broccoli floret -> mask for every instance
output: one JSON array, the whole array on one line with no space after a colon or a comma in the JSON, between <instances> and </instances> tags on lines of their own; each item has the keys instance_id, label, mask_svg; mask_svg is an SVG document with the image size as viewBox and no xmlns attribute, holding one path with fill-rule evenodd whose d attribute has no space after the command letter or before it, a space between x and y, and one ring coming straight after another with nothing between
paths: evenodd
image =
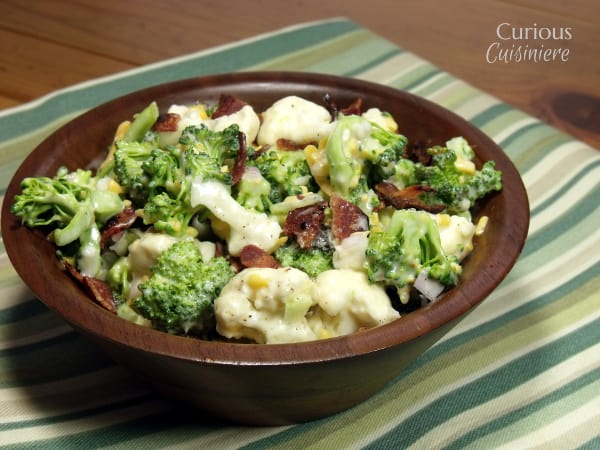
<instances>
[{"instance_id":1,"label":"broccoli floret","mask_svg":"<svg viewBox=\"0 0 600 450\"><path fill-rule=\"evenodd\" d=\"M428 150L433 156L431 166L415 165L415 176L418 182L432 187L440 201L446 205L447 212L453 214L467 214L476 201L491 192L502 189L502 173L495 169L495 163L491 161L485 162L480 170L476 170L471 160L464 157L473 154L463 149L457 154L448 147L436 146Z\"/></svg>"},{"instance_id":2,"label":"broccoli floret","mask_svg":"<svg viewBox=\"0 0 600 450\"><path fill-rule=\"evenodd\" d=\"M101 269L100 250L100 236L99 229L104 222L121 211L124 205L117 193L97 190L97 180L90 171L81 169L71 172L62 166L54 177L41 176L25 178L21 183L22 193L16 195L11 210L27 227L47 227L50 231L50 236L58 247L64 247L77 242L76 267L87 276L96 276Z\"/></svg>"},{"instance_id":3,"label":"broccoli floret","mask_svg":"<svg viewBox=\"0 0 600 450\"><path fill-rule=\"evenodd\" d=\"M439 232L430 214L410 209L394 211L388 221L384 222L380 230L372 230L369 236L366 254L368 278L372 282L380 282L397 288L401 301L407 302L410 290L420 272L426 270L429 278L436 279L445 286L452 286L457 283L462 270L456 258L452 256L446 256L442 248Z\"/></svg>"},{"instance_id":4,"label":"broccoli floret","mask_svg":"<svg viewBox=\"0 0 600 450\"><path fill-rule=\"evenodd\" d=\"M144 204L149 195L149 175L145 169L144 165L150 158L155 147L151 142L144 142L126 141L122 140L115 143L114 162L113 170L117 181L123 187L134 204L140 206Z\"/></svg>"},{"instance_id":5,"label":"broccoli floret","mask_svg":"<svg viewBox=\"0 0 600 450\"><path fill-rule=\"evenodd\" d=\"M366 214L379 203L371 188L374 184L392 175L397 161L401 159L407 142L406 137L383 128L379 125L361 116L353 115L345 116L341 115L337 120L329 138L326 148L326 155L329 168L329 176L332 187L336 194L360 207Z\"/></svg>"},{"instance_id":6,"label":"broccoli floret","mask_svg":"<svg viewBox=\"0 0 600 450\"><path fill-rule=\"evenodd\" d=\"M240 132L238 124L233 124L221 131L211 131L206 125L190 126L183 130L179 142L183 155L185 176L198 176L202 179L216 179L227 184L232 184L231 169L240 149Z\"/></svg>"},{"instance_id":7,"label":"broccoli floret","mask_svg":"<svg viewBox=\"0 0 600 450\"><path fill-rule=\"evenodd\" d=\"M269 198L272 203L277 203L282 201L287 197L302 194L308 192L315 192L318 187L312 176L310 169L303 152L299 151L282 150L275 148L270 148L249 158L248 164L257 168L265 179L270 183L271 187Z\"/></svg>"},{"instance_id":8,"label":"broccoli floret","mask_svg":"<svg viewBox=\"0 0 600 450\"><path fill-rule=\"evenodd\" d=\"M149 178L148 186L149 194L143 208L143 220L146 225L153 225L156 230L164 232L174 236L184 236L188 231L191 220L203 207L192 207L190 203L190 193L192 178L186 176L181 167L181 155L178 148L168 145L165 149L153 149L149 158L141 165Z\"/></svg>"},{"instance_id":9,"label":"broccoli floret","mask_svg":"<svg viewBox=\"0 0 600 450\"><path fill-rule=\"evenodd\" d=\"M317 277L320 273L333 268L333 249L326 246L322 247L317 246L306 249L301 249L295 241L289 241L281 246L274 252L274 256L281 266L286 267L291 267L299 269L303 271L313 278Z\"/></svg>"},{"instance_id":10,"label":"broccoli floret","mask_svg":"<svg viewBox=\"0 0 600 450\"><path fill-rule=\"evenodd\" d=\"M407 158L400 158L393 166L390 170L386 171L386 176L381 178L392 183L401 189L408 186L418 184L416 173L416 163Z\"/></svg>"},{"instance_id":11,"label":"broccoli floret","mask_svg":"<svg viewBox=\"0 0 600 450\"><path fill-rule=\"evenodd\" d=\"M162 192L150 197L144 206L143 213L143 220L146 225L152 225L157 230L179 237L183 236L190 231L189 225L194 216L205 208L202 206L192 207L189 198L189 192L186 191L177 197L172 197L166 192Z\"/></svg>"},{"instance_id":12,"label":"broccoli floret","mask_svg":"<svg viewBox=\"0 0 600 450\"><path fill-rule=\"evenodd\" d=\"M178 146L167 146L163 149L153 148L146 159L140 165L145 181L147 197L144 203L143 218L145 224L174 236L183 236L190 231L190 223L195 216L206 208L202 205L191 206L191 191L193 183L202 180L216 180L228 186L232 183L231 169L240 147L238 125L232 125L222 131L211 131L204 125L187 127L183 132Z\"/></svg>"},{"instance_id":13,"label":"broccoli floret","mask_svg":"<svg viewBox=\"0 0 600 450\"><path fill-rule=\"evenodd\" d=\"M190 179L194 179L196 176L200 180L214 179L230 186L233 180L230 167L227 165L222 164L220 160L212 158L210 155L200 152L199 153L194 150L189 149L184 151L182 155L184 168L184 176Z\"/></svg>"},{"instance_id":14,"label":"broccoli floret","mask_svg":"<svg viewBox=\"0 0 600 450\"><path fill-rule=\"evenodd\" d=\"M247 209L259 212L269 212L272 203L270 199L271 186L256 168L248 167L235 187L235 197L236 201Z\"/></svg>"},{"instance_id":15,"label":"broccoli floret","mask_svg":"<svg viewBox=\"0 0 600 450\"><path fill-rule=\"evenodd\" d=\"M159 110L156 102L152 102L143 110L135 115L132 122L123 122L119 128L128 124L126 130L118 140L128 142L140 142L144 141L158 143L158 134L152 128L159 116ZM97 176L102 177L111 173L114 168L114 154L117 146L112 145L109 150L105 159L98 168Z\"/></svg>"},{"instance_id":16,"label":"broccoli floret","mask_svg":"<svg viewBox=\"0 0 600 450\"><path fill-rule=\"evenodd\" d=\"M350 189L345 199L359 207L367 215L371 213L374 209L380 205L380 200L375 191L371 187L370 189L368 178L366 174L361 174L361 175L356 186Z\"/></svg>"},{"instance_id":17,"label":"broccoli floret","mask_svg":"<svg viewBox=\"0 0 600 450\"><path fill-rule=\"evenodd\" d=\"M203 335L213 329L214 322L214 301L222 289L234 274L230 264L224 257L216 257L204 262L200 250L193 240L183 240L175 243L159 255L151 270L151 277L137 287L141 293L132 303L132 307L144 317L152 322L154 328L174 334L186 334Z\"/></svg>"},{"instance_id":18,"label":"broccoli floret","mask_svg":"<svg viewBox=\"0 0 600 450\"><path fill-rule=\"evenodd\" d=\"M383 128L375 123L371 123L372 127L371 137L375 139L381 147L376 146L377 150L372 152L373 158L369 159L372 163L372 171L370 175L373 183L379 182L392 176L404 167L396 167L400 162L405 160L403 155L408 141L405 136Z\"/></svg>"},{"instance_id":19,"label":"broccoli floret","mask_svg":"<svg viewBox=\"0 0 600 450\"><path fill-rule=\"evenodd\" d=\"M159 109L156 102L152 102L143 110L135 115L134 119L124 135L123 140L129 142L138 142L144 140L146 133L151 130L151 129L159 117Z\"/></svg>"},{"instance_id":20,"label":"broccoli floret","mask_svg":"<svg viewBox=\"0 0 600 450\"><path fill-rule=\"evenodd\" d=\"M179 149L173 146L166 146L164 149L160 148L153 148L150 153L148 158L142 162L141 167L147 176L148 180L147 184L148 188L149 196L162 192L167 192L172 196L178 196L183 188L184 180L180 160L180 153Z\"/></svg>"},{"instance_id":21,"label":"broccoli floret","mask_svg":"<svg viewBox=\"0 0 600 450\"><path fill-rule=\"evenodd\" d=\"M118 304L121 304L127 300L130 287L130 262L128 256L121 256L112 264L107 272L105 280L111 289L113 296Z\"/></svg>"}]
</instances>

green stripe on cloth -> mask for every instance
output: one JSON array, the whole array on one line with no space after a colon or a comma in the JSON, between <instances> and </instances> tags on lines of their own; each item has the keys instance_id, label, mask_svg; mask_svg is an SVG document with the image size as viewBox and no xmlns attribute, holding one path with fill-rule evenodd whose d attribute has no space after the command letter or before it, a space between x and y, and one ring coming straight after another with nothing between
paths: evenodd
<instances>
[{"instance_id":1,"label":"green stripe on cloth","mask_svg":"<svg viewBox=\"0 0 600 450\"><path fill-rule=\"evenodd\" d=\"M246 448L251 449L324 448L472 448L520 447L541 442L553 447L592 448L600 441L598 398L600 323L600 230L599 185L600 152L456 78L414 54L345 19L338 19L297 25L218 48L179 57L67 88L25 105L0 112L0 188L2 192L21 161L45 136L80 112L125 93L162 82L212 73L251 70L299 70L350 76L387 85L421 95L453 111L479 127L500 145L523 176L532 209L529 239L516 265L499 287L450 332L370 400L334 416L288 427L240 427L215 421L154 396L147 389L69 328L61 319L41 305L22 284L3 253L0 258L0 442L4 448Z\"/></svg>"}]
</instances>

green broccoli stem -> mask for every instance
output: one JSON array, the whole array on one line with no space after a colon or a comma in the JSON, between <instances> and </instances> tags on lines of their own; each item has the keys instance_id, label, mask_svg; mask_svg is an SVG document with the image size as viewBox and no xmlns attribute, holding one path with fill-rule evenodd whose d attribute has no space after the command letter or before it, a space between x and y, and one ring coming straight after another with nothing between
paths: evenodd
<instances>
[{"instance_id":1,"label":"green broccoli stem","mask_svg":"<svg viewBox=\"0 0 600 450\"><path fill-rule=\"evenodd\" d=\"M97 277L102 269L101 244L101 234L96 224L92 223L91 225L83 230L79 238L81 246L80 245L77 261L77 268L83 275L91 277Z\"/></svg>"},{"instance_id":2,"label":"green broccoli stem","mask_svg":"<svg viewBox=\"0 0 600 450\"><path fill-rule=\"evenodd\" d=\"M53 236L55 243L59 246L64 246L76 240L95 223L95 217L91 199L82 204L78 204L78 208L75 214L68 224L64 228L55 230Z\"/></svg>"},{"instance_id":3,"label":"green broccoli stem","mask_svg":"<svg viewBox=\"0 0 600 450\"><path fill-rule=\"evenodd\" d=\"M356 160L347 152L348 136L351 126L363 119L358 116L341 116L331 133L326 146L326 156L329 167L330 182L334 190L344 198L347 196L350 190L356 183Z\"/></svg>"},{"instance_id":4,"label":"green broccoli stem","mask_svg":"<svg viewBox=\"0 0 600 450\"><path fill-rule=\"evenodd\" d=\"M126 132L123 140L130 142L135 141L139 142L143 139L146 132L150 130L157 120L159 116L159 109L156 102L152 102L143 110L135 116L135 118Z\"/></svg>"}]
</instances>

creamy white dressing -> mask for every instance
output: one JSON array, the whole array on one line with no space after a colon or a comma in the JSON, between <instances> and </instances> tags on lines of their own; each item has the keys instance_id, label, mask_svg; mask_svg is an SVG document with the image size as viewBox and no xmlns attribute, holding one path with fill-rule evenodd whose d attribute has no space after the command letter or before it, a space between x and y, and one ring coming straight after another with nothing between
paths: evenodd
<instances>
[{"instance_id":1,"label":"creamy white dressing","mask_svg":"<svg viewBox=\"0 0 600 450\"><path fill-rule=\"evenodd\" d=\"M333 258L334 269L323 272L313 280L297 268L246 268L232 278L215 301L217 331L226 338L251 340L260 343L301 342L353 333L360 329L378 326L395 320L401 315L393 307L383 285L369 283L365 269L369 231L353 233L341 242L336 242ZM161 145L175 144L186 127L204 125L214 131L221 131L235 122L246 135L248 144L275 145L280 138L301 144L324 142L335 125L328 110L320 105L296 96L287 96L275 102L259 116L248 104L234 114L213 119L207 117L203 107L172 105L168 112L180 115L177 132L160 132ZM274 207L271 216L246 209L232 197L229 187L217 180L193 180L191 191L191 207L204 206L210 211L213 231L226 241L229 254L238 257L245 245L256 245L268 253L274 252L281 243L284 214L277 215L276 211L312 203L322 198L320 193L308 193L304 196L289 198ZM371 108L361 115L366 119L344 131L343 141L350 155L360 164L382 146L370 136L374 123L390 131L397 131L397 124L391 116L376 108ZM174 237L157 233L147 233L130 245L128 256L133 277L130 297L138 296L137 285L150 275L150 268L161 253L178 240ZM475 225L467 218L442 214L431 214L439 231L443 252L461 260L472 250ZM458 153L457 167L466 173L472 169L471 150L464 138L456 138L446 144ZM432 301L445 288L438 281L428 279L424 270L416 281L418 289ZM196 241L205 262L216 255L216 243ZM86 248L82 248L83 267L92 270L92 255L86 256ZM398 291L402 299L408 295L408 286ZM328 169L325 161L322 175L327 175ZM471 206L466 200L465 211Z\"/></svg>"},{"instance_id":2,"label":"creamy white dressing","mask_svg":"<svg viewBox=\"0 0 600 450\"><path fill-rule=\"evenodd\" d=\"M244 270L232 278L215 301L215 313L217 321L217 331L226 338L247 339L266 344L309 341L319 338L311 328L305 315L296 316L293 320L286 320L286 303L300 296L312 299L314 286L307 274L297 269L287 268L280 269L260 268L250 268Z\"/></svg>"},{"instance_id":3,"label":"creamy white dressing","mask_svg":"<svg viewBox=\"0 0 600 450\"><path fill-rule=\"evenodd\" d=\"M355 332L364 327L379 326L397 319L400 315L391 305L389 298L381 286L370 284L364 272L349 270L330 270L322 273L314 281L300 270L291 268L250 268L244 270L232 278L215 301L215 311L218 332L227 338L247 339L266 344L300 342L343 335ZM299 312L288 313L293 309L301 308Z\"/></svg>"},{"instance_id":4,"label":"creamy white dressing","mask_svg":"<svg viewBox=\"0 0 600 450\"><path fill-rule=\"evenodd\" d=\"M459 261L463 259L473 250L473 237L475 233L476 227L471 221L461 216L453 215L441 214L439 215L433 215L434 219L439 231L442 247L446 255L457 257Z\"/></svg>"},{"instance_id":5,"label":"creamy white dressing","mask_svg":"<svg viewBox=\"0 0 600 450\"><path fill-rule=\"evenodd\" d=\"M90 228L87 242L81 247L78 262L78 268L83 275L91 277L96 277L101 269L100 264L100 255L98 251L101 235L97 226L94 223Z\"/></svg>"},{"instance_id":6,"label":"creamy white dressing","mask_svg":"<svg viewBox=\"0 0 600 450\"><path fill-rule=\"evenodd\" d=\"M203 204L219 220L227 224L228 228L225 238L227 242L229 251L233 256L238 256L246 245L254 244L269 253L273 252L277 247L282 229L277 220L263 213L247 210L232 198L226 186L215 180L203 180L198 179L193 182L191 190L191 202L192 208Z\"/></svg>"},{"instance_id":7,"label":"creamy white dressing","mask_svg":"<svg viewBox=\"0 0 600 450\"><path fill-rule=\"evenodd\" d=\"M276 145L278 139L285 139L300 144L307 144L313 142L318 142L323 138L329 135L331 127L331 115L327 109L315 103L296 96L289 96L276 101L266 110L262 114L262 123L257 136L258 145Z\"/></svg>"},{"instance_id":8,"label":"creamy white dressing","mask_svg":"<svg viewBox=\"0 0 600 450\"><path fill-rule=\"evenodd\" d=\"M175 114L180 116L177 126L177 130L172 132L160 132L160 143L162 146L167 145L176 145L183 130L189 126L197 126L204 125L209 129L213 131L221 131L233 124L237 124L241 131L245 133L247 142L255 142L260 125L260 121L259 117L250 105L244 105L241 109L234 113L213 119L205 117L203 111L205 110L196 106L172 105L167 112Z\"/></svg>"}]
</instances>

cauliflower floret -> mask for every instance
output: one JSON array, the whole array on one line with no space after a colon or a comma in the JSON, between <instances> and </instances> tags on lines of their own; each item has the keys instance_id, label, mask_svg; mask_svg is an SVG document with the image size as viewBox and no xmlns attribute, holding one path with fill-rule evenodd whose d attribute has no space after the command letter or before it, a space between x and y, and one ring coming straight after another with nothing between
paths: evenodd
<instances>
[{"instance_id":1,"label":"cauliflower floret","mask_svg":"<svg viewBox=\"0 0 600 450\"><path fill-rule=\"evenodd\" d=\"M248 268L233 277L215 301L215 313L218 332L224 337L238 339L248 339L258 343L287 343L308 341L350 334L364 328L370 328L388 323L401 316L394 308L383 287L369 283L365 272L345 269L341 270L334 269L321 273L314 281L303 271L293 268Z\"/></svg>"},{"instance_id":2,"label":"cauliflower floret","mask_svg":"<svg viewBox=\"0 0 600 450\"><path fill-rule=\"evenodd\" d=\"M327 109L315 103L296 96L289 96L281 99L272 104L262 115L263 120L257 136L259 145L276 145L278 139L285 139L300 144L307 144L313 142L319 142L323 137L328 136L331 128L331 115Z\"/></svg>"},{"instance_id":3,"label":"cauliflower floret","mask_svg":"<svg viewBox=\"0 0 600 450\"><path fill-rule=\"evenodd\" d=\"M318 339L306 320L306 313L315 303L313 294L314 284L307 274L297 269L289 268L274 269L270 268L248 268L234 276L224 288L214 304L218 332L224 337L238 339L246 339L265 344L308 341Z\"/></svg>"},{"instance_id":4,"label":"cauliflower floret","mask_svg":"<svg viewBox=\"0 0 600 450\"><path fill-rule=\"evenodd\" d=\"M253 108L249 105L245 105L237 112L214 119L209 118L206 112L205 106L201 104L189 106L175 104L170 107L168 111L170 113L179 115L179 119L176 131L164 132L160 132L160 142L161 146L170 145L175 145L179 139L183 130L189 126L199 126L203 124L209 129L213 131L221 131L233 124L238 124L240 131L245 132L247 142L252 143L256 138L260 124L260 120Z\"/></svg>"},{"instance_id":5,"label":"cauliflower floret","mask_svg":"<svg viewBox=\"0 0 600 450\"><path fill-rule=\"evenodd\" d=\"M204 181L194 181L191 190L191 206L204 205L210 210L216 220L221 222L216 228L227 242L229 251L233 256L238 256L246 245L254 244L269 253L276 249L279 243L279 239L282 229L279 223L275 218L271 218L266 214L248 210L234 200L228 191L226 186L217 181L211 180Z\"/></svg>"},{"instance_id":6,"label":"cauliflower floret","mask_svg":"<svg viewBox=\"0 0 600 450\"><path fill-rule=\"evenodd\" d=\"M432 216L439 230L442 247L446 255L457 257L459 261L463 259L472 251L473 247L472 240L475 233L476 227L469 219L456 215L440 214L436 214Z\"/></svg>"},{"instance_id":7,"label":"cauliflower floret","mask_svg":"<svg viewBox=\"0 0 600 450\"><path fill-rule=\"evenodd\" d=\"M146 278L150 276L150 268L154 263L159 255L178 240L174 237L160 233L145 233L141 237L130 244L128 257L132 280L130 287L129 297L132 298L136 297L140 294L137 288L138 284Z\"/></svg>"},{"instance_id":8,"label":"cauliflower floret","mask_svg":"<svg viewBox=\"0 0 600 450\"><path fill-rule=\"evenodd\" d=\"M245 105L238 111L229 115L219 117L215 119L211 119L206 122L209 129L216 131L221 131L233 124L238 124L240 131L245 133L247 142L250 143L254 142L257 136L260 124L260 120L258 116L250 105Z\"/></svg>"},{"instance_id":9,"label":"cauliflower floret","mask_svg":"<svg viewBox=\"0 0 600 450\"><path fill-rule=\"evenodd\" d=\"M193 125L198 126L206 121L207 119L206 111L203 105L198 105L188 106L175 104L170 106L168 113L173 114L177 114L179 118L176 131L170 131L160 132L160 145L163 146L177 144L182 131L187 127Z\"/></svg>"},{"instance_id":10,"label":"cauliflower floret","mask_svg":"<svg viewBox=\"0 0 600 450\"><path fill-rule=\"evenodd\" d=\"M335 246L335 250L333 256L333 265L335 269L351 269L359 271L364 270L366 262L365 252L368 245L368 238L369 232L365 231L360 232L354 232Z\"/></svg>"},{"instance_id":11,"label":"cauliflower floret","mask_svg":"<svg viewBox=\"0 0 600 450\"><path fill-rule=\"evenodd\" d=\"M343 269L334 269L321 273L315 280L316 287L315 294L319 306L325 314L320 314L323 329L314 329L320 336L339 336L349 334L357 331L362 328L370 328L392 322L400 317L399 312L392 307L391 302L383 287L369 282L365 272ZM319 322L312 322L313 327L317 326Z\"/></svg>"},{"instance_id":12,"label":"cauliflower floret","mask_svg":"<svg viewBox=\"0 0 600 450\"><path fill-rule=\"evenodd\" d=\"M395 132L398 130L398 126L394 119L390 114L382 112L379 108L370 108L361 115L370 121L377 124L383 128L389 131Z\"/></svg>"}]
</instances>

